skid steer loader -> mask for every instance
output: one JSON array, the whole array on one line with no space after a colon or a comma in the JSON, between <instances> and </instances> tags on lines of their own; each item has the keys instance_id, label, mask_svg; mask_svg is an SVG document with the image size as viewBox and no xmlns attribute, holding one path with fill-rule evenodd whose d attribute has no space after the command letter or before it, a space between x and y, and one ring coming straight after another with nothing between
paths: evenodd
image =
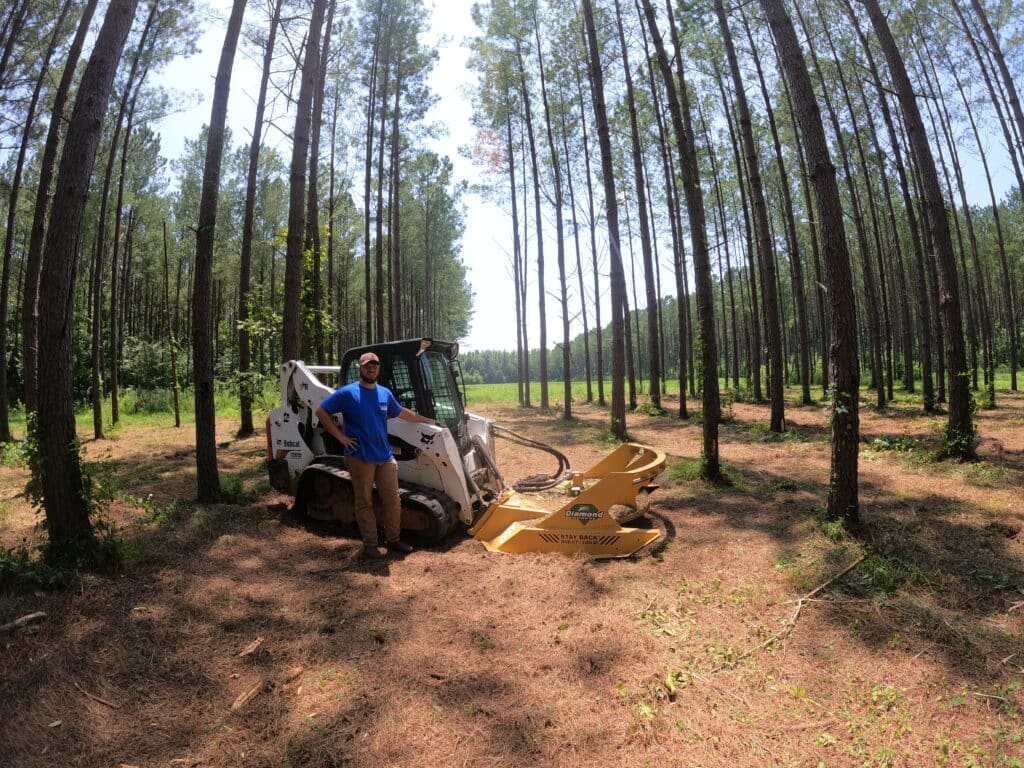
<instances>
[{"instance_id":1,"label":"skid steer loader","mask_svg":"<svg viewBox=\"0 0 1024 768\"><path fill-rule=\"evenodd\" d=\"M574 472L561 452L499 426L493 420L465 411L463 393L456 380L458 344L424 338L362 346L346 351L339 367L307 365L298 359L283 363L280 373L281 404L267 416L266 429L269 480L274 489L294 496L294 511L318 519L354 523L354 495L340 444L316 422L316 408L336 387L357 380L359 355L372 350L382 362L378 382L391 390L401 405L438 421L438 426L392 419L388 423L389 441L398 464L403 531L427 545L439 543L463 526L492 552L584 552L596 557L626 557L659 538L657 530L623 527L643 514L648 494L657 487L653 481L665 466L665 454L651 448L627 442L586 472ZM496 435L552 454L559 467L553 472L534 475L508 488L497 466L495 450ZM556 510L547 510L528 501L526 493L548 489L564 484L568 501Z\"/></svg>"}]
</instances>

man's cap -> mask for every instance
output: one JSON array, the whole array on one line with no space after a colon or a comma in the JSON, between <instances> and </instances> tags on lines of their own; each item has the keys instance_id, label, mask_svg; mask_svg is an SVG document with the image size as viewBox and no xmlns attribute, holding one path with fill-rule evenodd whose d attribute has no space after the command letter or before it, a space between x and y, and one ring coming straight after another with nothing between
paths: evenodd
<instances>
[{"instance_id":1,"label":"man's cap","mask_svg":"<svg viewBox=\"0 0 1024 768\"><path fill-rule=\"evenodd\" d=\"M365 352L359 359L359 365L362 366L370 362L380 362L378 357L375 353L371 352Z\"/></svg>"}]
</instances>

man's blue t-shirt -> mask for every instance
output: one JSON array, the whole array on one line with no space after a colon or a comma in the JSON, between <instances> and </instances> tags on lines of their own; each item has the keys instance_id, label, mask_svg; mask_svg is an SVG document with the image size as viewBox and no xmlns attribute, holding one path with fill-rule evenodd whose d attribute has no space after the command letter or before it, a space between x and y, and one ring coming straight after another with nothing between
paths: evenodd
<instances>
[{"instance_id":1,"label":"man's blue t-shirt","mask_svg":"<svg viewBox=\"0 0 1024 768\"><path fill-rule=\"evenodd\" d=\"M322 401L321 405L329 414L341 413L345 435L358 441L355 450L346 450L345 454L355 456L369 463L389 462L393 456L387 436L387 420L396 417L403 409L390 390L381 385L371 388L363 386L357 381L340 388Z\"/></svg>"}]
</instances>

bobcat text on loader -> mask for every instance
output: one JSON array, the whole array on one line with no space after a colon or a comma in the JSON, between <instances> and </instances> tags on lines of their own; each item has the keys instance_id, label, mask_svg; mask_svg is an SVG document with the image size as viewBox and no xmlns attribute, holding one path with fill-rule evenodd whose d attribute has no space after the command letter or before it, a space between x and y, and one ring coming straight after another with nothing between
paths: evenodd
<instances>
[{"instance_id":1,"label":"bobcat text on loader","mask_svg":"<svg viewBox=\"0 0 1024 768\"><path fill-rule=\"evenodd\" d=\"M334 390L318 377L336 377L335 387L357 380L359 355L372 350L382 362L378 382L392 391L401 405L438 421L438 426L394 419L388 420L388 435L398 466L403 530L429 545L443 541L462 525L490 551L584 553L600 558L626 557L657 540L660 534L654 529L623 527L645 514L648 494L657 487L653 481L665 466L665 453L634 443L624 443L586 472L572 471L566 458L556 450L496 425L493 420L465 411L463 393L456 382L458 344L424 338L361 346L345 352L340 367L307 365L297 359L282 364L280 375L281 404L268 415L266 426L269 477L272 487L295 497L294 510L316 519L354 523L354 493L339 443L317 424L315 413L321 402ZM551 453L560 464L555 474L538 474L507 487L495 461L495 436ZM568 485L567 501L555 511L531 505L525 494L561 485Z\"/></svg>"}]
</instances>

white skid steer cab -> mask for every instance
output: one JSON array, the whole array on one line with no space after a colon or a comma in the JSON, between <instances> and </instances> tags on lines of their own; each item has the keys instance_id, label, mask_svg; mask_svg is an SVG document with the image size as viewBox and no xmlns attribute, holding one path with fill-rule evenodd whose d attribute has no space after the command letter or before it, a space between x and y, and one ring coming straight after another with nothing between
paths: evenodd
<instances>
[{"instance_id":1,"label":"white skid steer cab","mask_svg":"<svg viewBox=\"0 0 1024 768\"><path fill-rule=\"evenodd\" d=\"M499 426L493 420L465 411L463 393L457 383L457 344L423 338L357 347L345 352L340 367L311 366L295 359L282 364L280 376L281 404L268 415L266 427L269 479L275 490L295 496L294 511L314 518L355 524L354 494L340 444L316 422L316 409L336 387L358 379L358 359L364 352L374 352L382 362L378 382L391 390L401 405L438 421L439 426L392 419L388 422L389 439L398 465L403 531L427 545L440 543L462 528L492 551L582 553L601 558L626 557L659 539L655 529L623 526L643 517L655 479L665 466L665 454L646 446L626 442L586 472L572 472L567 459L556 450ZM551 474L537 474L508 488L495 462L496 435L550 453L558 460L558 470ZM567 488L566 503L554 510L532 505L527 494L562 485ZM330 387L320 379L335 380Z\"/></svg>"}]
</instances>

